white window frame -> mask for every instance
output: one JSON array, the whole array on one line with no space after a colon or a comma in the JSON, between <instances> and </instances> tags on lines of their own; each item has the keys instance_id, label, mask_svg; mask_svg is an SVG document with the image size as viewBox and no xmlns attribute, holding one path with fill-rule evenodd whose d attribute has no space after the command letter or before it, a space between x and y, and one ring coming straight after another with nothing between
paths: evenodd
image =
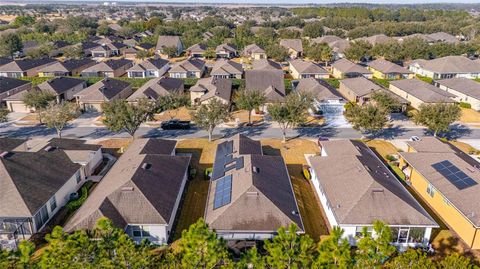
<instances>
[{"instance_id":1,"label":"white window frame","mask_svg":"<svg viewBox=\"0 0 480 269\"><path fill-rule=\"evenodd\" d=\"M53 195L49 201L50 212L52 212L58 207L55 195L54 196Z\"/></svg>"},{"instance_id":2,"label":"white window frame","mask_svg":"<svg viewBox=\"0 0 480 269\"><path fill-rule=\"evenodd\" d=\"M131 225L132 235L135 238L140 238L151 237L150 232L148 228L148 226L138 225ZM140 234L140 236L136 236L135 233L135 232L139 232Z\"/></svg>"}]
</instances>

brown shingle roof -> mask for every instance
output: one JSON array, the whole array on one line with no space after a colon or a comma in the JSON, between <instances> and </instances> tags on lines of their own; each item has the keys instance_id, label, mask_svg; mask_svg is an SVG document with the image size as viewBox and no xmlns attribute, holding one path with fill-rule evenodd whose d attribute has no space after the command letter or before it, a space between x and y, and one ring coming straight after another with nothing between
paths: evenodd
<instances>
[{"instance_id":1,"label":"brown shingle roof","mask_svg":"<svg viewBox=\"0 0 480 269\"><path fill-rule=\"evenodd\" d=\"M377 59L366 64L368 65L368 66L384 74L388 74L392 73L397 74L412 74L412 72L405 68L401 66L388 61L383 59Z\"/></svg>"},{"instance_id":2,"label":"brown shingle roof","mask_svg":"<svg viewBox=\"0 0 480 269\"><path fill-rule=\"evenodd\" d=\"M286 95L285 88L283 71L279 70L247 70L245 73L245 89L250 91L254 90L264 92L268 102L274 102L283 101Z\"/></svg>"},{"instance_id":3,"label":"brown shingle roof","mask_svg":"<svg viewBox=\"0 0 480 269\"><path fill-rule=\"evenodd\" d=\"M367 74L371 74L372 72L365 68L348 60L343 58L334 62L332 65L332 67L338 70L343 73L354 73Z\"/></svg>"},{"instance_id":4,"label":"brown shingle roof","mask_svg":"<svg viewBox=\"0 0 480 269\"><path fill-rule=\"evenodd\" d=\"M437 103L441 102L446 103L453 103L455 95L451 94L436 87L432 85L422 81L418 79L405 79L403 80L391 81L389 85L396 87L412 96L413 96L426 103Z\"/></svg>"}]
</instances>

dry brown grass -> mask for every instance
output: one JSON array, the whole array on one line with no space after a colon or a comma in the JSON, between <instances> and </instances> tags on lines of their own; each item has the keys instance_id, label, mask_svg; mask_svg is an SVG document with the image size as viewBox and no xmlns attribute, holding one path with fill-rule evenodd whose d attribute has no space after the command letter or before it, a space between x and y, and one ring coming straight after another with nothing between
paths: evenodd
<instances>
[{"instance_id":1,"label":"dry brown grass","mask_svg":"<svg viewBox=\"0 0 480 269\"><path fill-rule=\"evenodd\" d=\"M249 112L245 110L240 110L232 112L231 116L232 120L226 124L232 126L236 124L236 122L235 122L237 118L239 119L239 123L240 125L247 124L248 122L248 114ZM253 125L258 125L262 123L263 123L263 116L259 115L253 115L252 114L251 119Z\"/></svg>"},{"instance_id":2,"label":"dry brown grass","mask_svg":"<svg viewBox=\"0 0 480 269\"><path fill-rule=\"evenodd\" d=\"M462 112L462 114L460 120L461 122L465 123L480 124L480 112L470 109L461 108Z\"/></svg>"},{"instance_id":3,"label":"dry brown grass","mask_svg":"<svg viewBox=\"0 0 480 269\"><path fill-rule=\"evenodd\" d=\"M313 187L310 182L304 179L302 172L302 165L307 164L304 154L319 154L319 149L315 142L309 140L299 139L295 139L284 143L279 139L264 139L262 143L264 154L269 155L282 155L286 163L291 178L292 184L306 233L311 236L314 240L318 241L321 236L328 234L328 228L325 215L316 195Z\"/></svg>"},{"instance_id":4,"label":"dry brown grass","mask_svg":"<svg viewBox=\"0 0 480 269\"><path fill-rule=\"evenodd\" d=\"M191 166L196 169L196 177L187 183L186 190L174 234L174 240L180 238L182 231L186 229L200 218L204 216L206 201L208 193L209 182L203 177L206 169L213 166L214 159L217 142L208 142L208 139L187 139L185 140L180 140L177 145L176 151L180 153L191 153L192 155Z\"/></svg>"},{"instance_id":5,"label":"dry brown grass","mask_svg":"<svg viewBox=\"0 0 480 269\"><path fill-rule=\"evenodd\" d=\"M118 158L128 147L132 141L132 139L128 138L111 138L113 139L109 139L98 141L97 144L101 145L103 151L109 153L114 156Z\"/></svg>"},{"instance_id":6,"label":"dry brown grass","mask_svg":"<svg viewBox=\"0 0 480 269\"><path fill-rule=\"evenodd\" d=\"M470 154L478 154L480 151L477 149L466 143L461 142L457 141L449 141L449 143L453 145L457 148L465 153Z\"/></svg>"},{"instance_id":7,"label":"dry brown grass","mask_svg":"<svg viewBox=\"0 0 480 269\"><path fill-rule=\"evenodd\" d=\"M398 149L392 144L386 141L382 140L370 140L365 142L366 145L371 148L384 158L388 155L398 154Z\"/></svg>"},{"instance_id":8,"label":"dry brown grass","mask_svg":"<svg viewBox=\"0 0 480 269\"><path fill-rule=\"evenodd\" d=\"M310 182L304 179L302 173L302 165L307 163L303 154L313 154L318 153L318 148L314 142L308 140L296 139L283 143L278 139L261 140L265 155L282 155L287 165L288 170L292 180L293 187L307 235L308 234L316 240L319 240L320 236L328 234L328 229L323 217L324 215ZM181 235L181 232L186 229L200 218L204 216L205 206L208 193L209 182L204 179L205 168L212 167L216 148L218 141L210 142L206 139L186 139L178 142L177 147L177 152L186 153L193 153L191 165L198 170L195 179L188 182L186 191L174 235L174 239L178 239Z\"/></svg>"},{"instance_id":9,"label":"dry brown grass","mask_svg":"<svg viewBox=\"0 0 480 269\"><path fill-rule=\"evenodd\" d=\"M189 121L193 120L189 112L192 111L185 107L184 107L179 108L174 110L166 111L160 114L155 114L154 118L156 122L157 121L164 121L169 120L173 118L181 120Z\"/></svg>"}]
</instances>

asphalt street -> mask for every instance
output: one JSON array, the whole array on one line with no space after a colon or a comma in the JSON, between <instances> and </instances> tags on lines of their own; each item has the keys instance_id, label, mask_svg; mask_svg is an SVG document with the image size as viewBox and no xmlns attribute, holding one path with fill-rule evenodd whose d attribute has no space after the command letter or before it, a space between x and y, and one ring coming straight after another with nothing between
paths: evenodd
<instances>
[{"instance_id":1,"label":"asphalt street","mask_svg":"<svg viewBox=\"0 0 480 269\"><path fill-rule=\"evenodd\" d=\"M327 127L307 127L287 130L287 135L289 138L296 137L315 138L321 136L330 138L345 139L351 139L360 138L365 135L350 128L337 128L325 126ZM281 138L282 133L280 128L265 125L258 127L224 128L216 128L214 134L215 138L232 136L237 133L242 133L254 138ZM8 123L0 125L0 136L25 138L52 137L56 137L56 132L43 126L33 126L19 127L11 123ZM130 137L126 132L114 133L108 130L105 127L67 126L62 133L63 137L90 139L98 139L112 137ZM207 137L207 132L196 128L188 130L170 130L166 131L159 128L149 127L142 127L136 132L136 137L159 137L177 139ZM425 129L421 128L403 127L398 126L383 130L382 132L374 135L369 135L370 138L395 139L407 139L413 136L417 136L432 135ZM454 125L446 136L451 139L480 139L480 129L471 129L462 125Z\"/></svg>"}]
</instances>

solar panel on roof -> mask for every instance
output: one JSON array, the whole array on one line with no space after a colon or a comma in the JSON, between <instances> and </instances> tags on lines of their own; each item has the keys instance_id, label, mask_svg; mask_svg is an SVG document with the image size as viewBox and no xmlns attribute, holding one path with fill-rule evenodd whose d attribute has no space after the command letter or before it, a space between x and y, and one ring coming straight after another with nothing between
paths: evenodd
<instances>
[{"instance_id":1,"label":"solar panel on roof","mask_svg":"<svg viewBox=\"0 0 480 269\"><path fill-rule=\"evenodd\" d=\"M451 183L456 187L461 190L472 186L478 183L470 177L449 161L446 160L441 162L433 164L432 167L443 176Z\"/></svg>"},{"instance_id":2,"label":"solar panel on roof","mask_svg":"<svg viewBox=\"0 0 480 269\"><path fill-rule=\"evenodd\" d=\"M233 176L229 175L224 177L217 180L217 182L214 197L214 202L213 209L216 209L228 204L231 202L232 177Z\"/></svg>"}]
</instances>

